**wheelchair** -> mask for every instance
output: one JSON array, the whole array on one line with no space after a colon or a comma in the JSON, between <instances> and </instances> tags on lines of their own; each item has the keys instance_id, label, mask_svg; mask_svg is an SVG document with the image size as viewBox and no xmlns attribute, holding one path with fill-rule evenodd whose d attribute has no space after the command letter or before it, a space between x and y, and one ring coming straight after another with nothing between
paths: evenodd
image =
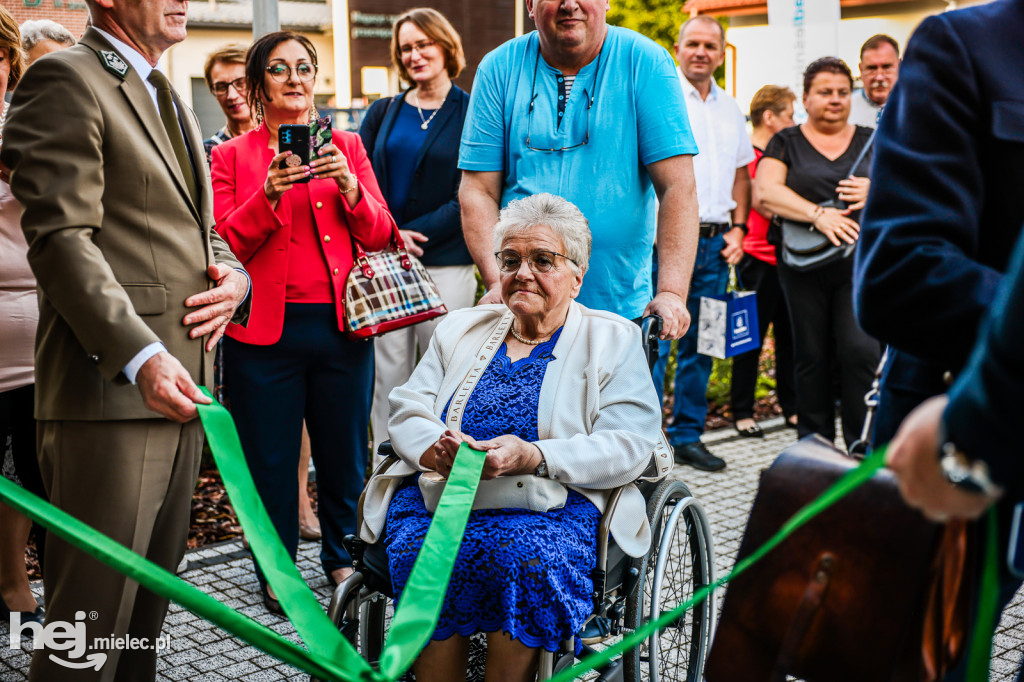
<instances>
[{"instance_id":1,"label":"wheelchair","mask_svg":"<svg viewBox=\"0 0 1024 682\"><path fill-rule=\"evenodd\" d=\"M645 557L631 558L616 546L610 534L610 523L623 489L614 491L598 526L597 561L592 574L593 619L602 619L598 635L585 638L581 658L595 652L691 598L695 591L715 581L714 554L710 525L702 507L683 482L668 478L655 482L637 483L647 503L647 512L652 532L652 544ZM588 679L615 682L648 680L700 682L714 627L716 609L714 593L667 627L591 674ZM327 613L338 628L373 667L377 667L383 647L393 592L384 543L369 545L352 534L343 541L353 560L355 572L335 588ZM575 663L575 639L563 641L557 652L541 651L537 680L543 681ZM642 324L645 351L651 365L657 358L657 324L649 317ZM377 453L385 457L395 455L389 443L383 443Z\"/></svg>"}]
</instances>

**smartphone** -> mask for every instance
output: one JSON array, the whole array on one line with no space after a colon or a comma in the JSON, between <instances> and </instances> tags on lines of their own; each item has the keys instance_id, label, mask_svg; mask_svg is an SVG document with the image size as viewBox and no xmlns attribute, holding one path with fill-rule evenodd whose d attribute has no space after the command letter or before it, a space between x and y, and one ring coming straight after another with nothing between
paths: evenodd
<instances>
[{"instance_id":1,"label":"smartphone","mask_svg":"<svg viewBox=\"0 0 1024 682\"><path fill-rule=\"evenodd\" d=\"M1020 578L1024 578L1024 527L1024 503L1018 503L1014 508L1013 513L1007 561L1009 570L1016 576Z\"/></svg>"},{"instance_id":2,"label":"smartphone","mask_svg":"<svg viewBox=\"0 0 1024 682\"><path fill-rule=\"evenodd\" d=\"M279 152L289 151L293 152L279 164L282 169L310 164L311 145L310 140L310 129L308 125L285 124L280 126L278 131L279 143L278 148ZM300 183L309 183L309 176L294 181Z\"/></svg>"}]
</instances>

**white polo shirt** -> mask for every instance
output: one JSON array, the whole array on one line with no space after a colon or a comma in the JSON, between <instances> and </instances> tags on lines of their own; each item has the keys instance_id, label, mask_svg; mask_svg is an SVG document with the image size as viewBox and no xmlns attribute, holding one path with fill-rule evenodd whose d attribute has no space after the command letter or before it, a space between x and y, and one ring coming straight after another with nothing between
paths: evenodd
<instances>
[{"instance_id":1,"label":"white polo shirt","mask_svg":"<svg viewBox=\"0 0 1024 682\"><path fill-rule=\"evenodd\" d=\"M732 193L737 168L743 167L756 158L747 133L745 118L735 99L713 82L707 99L703 100L697 90L677 67L686 103L690 124L699 152L693 158L700 222L731 222L731 212L736 206Z\"/></svg>"}]
</instances>

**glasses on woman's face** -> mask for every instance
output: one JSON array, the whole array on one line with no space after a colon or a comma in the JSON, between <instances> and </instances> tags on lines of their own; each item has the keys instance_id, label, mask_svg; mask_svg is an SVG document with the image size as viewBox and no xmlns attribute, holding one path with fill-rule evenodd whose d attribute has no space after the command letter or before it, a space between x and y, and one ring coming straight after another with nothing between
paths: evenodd
<instances>
[{"instance_id":1,"label":"glasses on woman's face","mask_svg":"<svg viewBox=\"0 0 1024 682\"><path fill-rule=\"evenodd\" d=\"M415 43L402 45L399 47L400 55L407 56L411 55L414 50L422 55L426 50L436 45L435 41L429 40L423 40Z\"/></svg>"},{"instance_id":2,"label":"glasses on woman's face","mask_svg":"<svg viewBox=\"0 0 1024 682\"><path fill-rule=\"evenodd\" d=\"M284 63L278 63L268 66L266 70L274 81L280 83L284 83L289 80L293 71L296 77L299 81L306 82L312 81L315 77L317 72L317 65L307 62L301 62L294 67L292 67Z\"/></svg>"},{"instance_id":3,"label":"glasses on woman's face","mask_svg":"<svg viewBox=\"0 0 1024 682\"><path fill-rule=\"evenodd\" d=\"M234 88L239 94L244 96L247 91L247 86L244 76L228 82L220 81L213 84L211 90L214 95L218 97L223 97L227 95L230 88Z\"/></svg>"},{"instance_id":4,"label":"glasses on woman's face","mask_svg":"<svg viewBox=\"0 0 1024 682\"><path fill-rule=\"evenodd\" d=\"M554 268L557 257L561 257L578 266L574 260L563 254L551 251L540 250L531 252L526 257L530 270L534 273L540 274L549 272ZM512 250L502 250L494 254L499 268L503 273L517 273L520 269L524 257Z\"/></svg>"}]
</instances>

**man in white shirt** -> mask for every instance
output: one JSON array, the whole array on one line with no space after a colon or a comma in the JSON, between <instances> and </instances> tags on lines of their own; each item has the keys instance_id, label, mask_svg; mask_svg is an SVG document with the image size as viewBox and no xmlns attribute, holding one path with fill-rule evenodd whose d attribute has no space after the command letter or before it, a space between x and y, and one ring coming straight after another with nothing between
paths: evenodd
<instances>
[{"instance_id":1,"label":"man in white shirt","mask_svg":"<svg viewBox=\"0 0 1024 682\"><path fill-rule=\"evenodd\" d=\"M859 70L863 87L853 92L851 99L851 108L849 122L858 125L875 128L884 107L898 79L900 59L898 41L887 35L879 34L871 37L861 46Z\"/></svg>"},{"instance_id":2,"label":"man in white shirt","mask_svg":"<svg viewBox=\"0 0 1024 682\"><path fill-rule=\"evenodd\" d=\"M714 81L714 72L724 61L725 29L712 17L699 15L688 20L681 26L675 50L690 124L699 150L693 161L699 207L700 239L687 304L692 323L688 331L678 342L673 421L668 430L669 440L675 449L676 461L702 470L715 471L725 467L725 462L711 453L700 440L707 411L706 390L712 367L712 359L696 351L701 296L725 294L730 266L738 263L743 255L742 247L750 205L751 182L746 166L755 156L747 134L744 116L734 98L725 93ZM659 360L654 370L655 384L661 392L671 342L662 340Z\"/></svg>"}]
</instances>

